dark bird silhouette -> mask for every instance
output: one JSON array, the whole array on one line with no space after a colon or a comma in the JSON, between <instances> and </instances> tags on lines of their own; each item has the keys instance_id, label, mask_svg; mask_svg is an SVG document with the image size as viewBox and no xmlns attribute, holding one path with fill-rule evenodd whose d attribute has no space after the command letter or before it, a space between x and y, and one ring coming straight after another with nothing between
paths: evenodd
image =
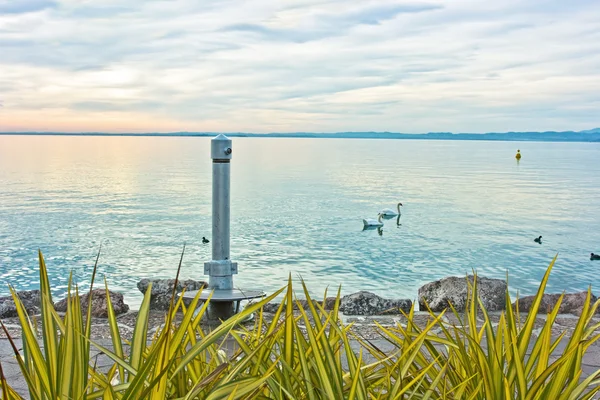
<instances>
[{"instance_id":1,"label":"dark bird silhouette","mask_svg":"<svg viewBox=\"0 0 600 400\"><path fill-rule=\"evenodd\" d=\"M590 259L591 260L600 260L600 255L592 253L591 252Z\"/></svg>"},{"instance_id":2,"label":"dark bird silhouette","mask_svg":"<svg viewBox=\"0 0 600 400\"><path fill-rule=\"evenodd\" d=\"M534 239L535 242L541 244L542 242L542 236L538 236L540 237Z\"/></svg>"},{"instance_id":3,"label":"dark bird silhouette","mask_svg":"<svg viewBox=\"0 0 600 400\"><path fill-rule=\"evenodd\" d=\"M209 243L209 240L204 237L202 239L202 243L205 244Z\"/></svg>"}]
</instances>

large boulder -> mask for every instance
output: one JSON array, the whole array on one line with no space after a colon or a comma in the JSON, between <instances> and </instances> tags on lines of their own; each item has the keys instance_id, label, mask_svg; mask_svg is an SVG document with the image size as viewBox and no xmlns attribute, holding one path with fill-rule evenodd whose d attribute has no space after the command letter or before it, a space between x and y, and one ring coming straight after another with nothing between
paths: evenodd
<instances>
[{"instance_id":1,"label":"large boulder","mask_svg":"<svg viewBox=\"0 0 600 400\"><path fill-rule=\"evenodd\" d=\"M401 314L401 310L405 312L410 311L412 304L411 300L405 299L391 300L382 298L373 293L366 291L361 291L359 292L344 296L341 301L340 310L344 315L378 315Z\"/></svg>"},{"instance_id":2,"label":"large boulder","mask_svg":"<svg viewBox=\"0 0 600 400\"><path fill-rule=\"evenodd\" d=\"M430 307L432 311L438 312L442 311L448 307L448 303L451 303L457 311L464 311L467 303L467 278L473 285L473 275L466 277L449 277L429 283L418 289L419 306L421 311L427 311L426 303ZM499 279L493 279L482 277L477 277L477 293L487 311L497 311L505 309L506 294L507 284L505 280Z\"/></svg>"},{"instance_id":3,"label":"large boulder","mask_svg":"<svg viewBox=\"0 0 600 400\"><path fill-rule=\"evenodd\" d=\"M559 309L559 314L570 314L581 315L587 295L587 291L581 291L583 292L565 294ZM540 306L538 310L538 314L544 314L552 311L561 295L562 294L544 294ZM529 312L533 303L535 296L528 296L518 299L519 311L522 312ZM592 304L598 299L593 294L590 299ZM513 305L513 309L516 305L516 301Z\"/></svg>"},{"instance_id":4,"label":"large boulder","mask_svg":"<svg viewBox=\"0 0 600 400\"><path fill-rule=\"evenodd\" d=\"M317 303L323 305L324 310L331 311L335 305L336 297L326 297L324 305L322 301L313 300L314 305L317 310ZM263 305L263 311L269 313L276 313L279 308L281 303L277 302L273 302ZM298 304L305 310L309 310L309 304L307 300L303 299L299 299L297 304L295 301L293 304L293 310L296 311L299 309Z\"/></svg>"},{"instance_id":5,"label":"large boulder","mask_svg":"<svg viewBox=\"0 0 600 400\"><path fill-rule=\"evenodd\" d=\"M92 290L91 313L92 317L108 318L108 309L106 291L105 289L96 289ZM129 310L129 306L123 302L123 295L115 292L109 291L110 297L114 312L117 315L125 313ZM89 301L88 300L89 293L84 294L79 296L81 303L82 313L86 316ZM55 309L60 312L67 312L67 298L66 298L54 304Z\"/></svg>"},{"instance_id":6,"label":"large boulder","mask_svg":"<svg viewBox=\"0 0 600 400\"><path fill-rule=\"evenodd\" d=\"M152 283L150 307L157 310L168 310L170 305L175 283L175 279L142 279L137 284L138 289L145 294L150 283ZM188 291L197 290L207 287L207 283L203 281L196 281L189 279L191 280L178 281L177 288L177 293L180 293L184 288Z\"/></svg>"},{"instance_id":7,"label":"large boulder","mask_svg":"<svg viewBox=\"0 0 600 400\"><path fill-rule=\"evenodd\" d=\"M25 308L28 314L33 315L40 313L40 290L29 290L27 291L18 291L17 294ZM0 299L0 318L18 317L16 305L13 300L12 296L2 296Z\"/></svg>"}]
</instances>

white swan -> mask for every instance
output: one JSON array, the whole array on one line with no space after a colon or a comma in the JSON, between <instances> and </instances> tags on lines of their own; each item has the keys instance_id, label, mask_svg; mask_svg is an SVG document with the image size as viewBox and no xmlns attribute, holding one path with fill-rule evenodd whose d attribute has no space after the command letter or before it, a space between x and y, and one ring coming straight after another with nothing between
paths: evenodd
<instances>
[{"instance_id":1,"label":"white swan","mask_svg":"<svg viewBox=\"0 0 600 400\"><path fill-rule=\"evenodd\" d=\"M401 214L400 208L402 205L402 203L398 203L397 206L397 212L391 209L385 209L381 211L381 214L384 216L390 217L397 216Z\"/></svg>"},{"instance_id":2,"label":"white swan","mask_svg":"<svg viewBox=\"0 0 600 400\"><path fill-rule=\"evenodd\" d=\"M378 218L377 220L368 218L363 220L364 227L381 227L384 225L382 221L383 215L382 213L378 214Z\"/></svg>"}]
</instances>

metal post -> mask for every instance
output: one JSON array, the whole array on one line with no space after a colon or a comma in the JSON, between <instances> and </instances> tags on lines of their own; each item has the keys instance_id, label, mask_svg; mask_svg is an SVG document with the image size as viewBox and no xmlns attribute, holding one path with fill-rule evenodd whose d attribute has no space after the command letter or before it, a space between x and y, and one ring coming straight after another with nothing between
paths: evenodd
<instances>
[{"instance_id":1,"label":"metal post","mask_svg":"<svg viewBox=\"0 0 600 400\"><path fill-rule=\"evenodd\" d=\"M212 204L212 260L230 260L230 163L232 150L231 146L233 142L222 134L211 140L211 157L213 161L213 170L212 179L213 183ZM211 274L209 283L211 287L222 289L233 289L233 281L231 273L215 275Z\"/></svg>"},{"instance_id":2,"label":"metal post","mask_svg":"<svg viewBox=\"0 0 600 400\"><path fill-rule=\"evenodd\" d=\"M209 289L222 290L233 290L233 274L237 274L237 263L231 262L230 257L230 161L232 157L232 143L230 139L221 134L211 140L211 156L213 163L212 221L212 260L204 264L205 274L209 274ZM209 305L209 315L213 318L227 319L234 314L233 301L215 302L211 301Z\"/></svg>"},{"instance_id":3,"label":"metal post","mask_svg":"<svg viewBox=\"0 0 600 400\"><path fill-rule=\"evenodd\" d=\"M229 318L239 311L239 306L241 301L264 297L264 291L233 288L233 275L238 273L238 264L230 260L230 163L232 151L232 141L225 136L221 134L211 140L211 156L213 163L212 224L212 260L204 263L204 274L209 276L209 282L208 289L199 294L201 301L209 301L208 312L208 320L224 320ZM187 305L197 295L198 291L188 291L182 296ZM234 310L234 303L238 304Z\"/></svg>"}]
</instances>

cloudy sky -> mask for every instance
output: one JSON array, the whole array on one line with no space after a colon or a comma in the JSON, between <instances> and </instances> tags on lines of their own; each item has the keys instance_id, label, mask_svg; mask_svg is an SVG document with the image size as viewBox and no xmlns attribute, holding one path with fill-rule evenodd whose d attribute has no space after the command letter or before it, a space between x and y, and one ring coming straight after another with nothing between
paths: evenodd
<instances>
[{"instance_id":1,"label":"cloudy sky","mask_svg":"<svg viewBox=\"0 0 600 400\"><path fill-rule=\"evenodd\" d=\"M433 0L429 1L357 0L0 0L0 131L131 132L199 131L292 132L380 131L411 132L447 131L470 132L521 130L582 130L600 126L600 0Z\"/></svg>"}]
</instances>

